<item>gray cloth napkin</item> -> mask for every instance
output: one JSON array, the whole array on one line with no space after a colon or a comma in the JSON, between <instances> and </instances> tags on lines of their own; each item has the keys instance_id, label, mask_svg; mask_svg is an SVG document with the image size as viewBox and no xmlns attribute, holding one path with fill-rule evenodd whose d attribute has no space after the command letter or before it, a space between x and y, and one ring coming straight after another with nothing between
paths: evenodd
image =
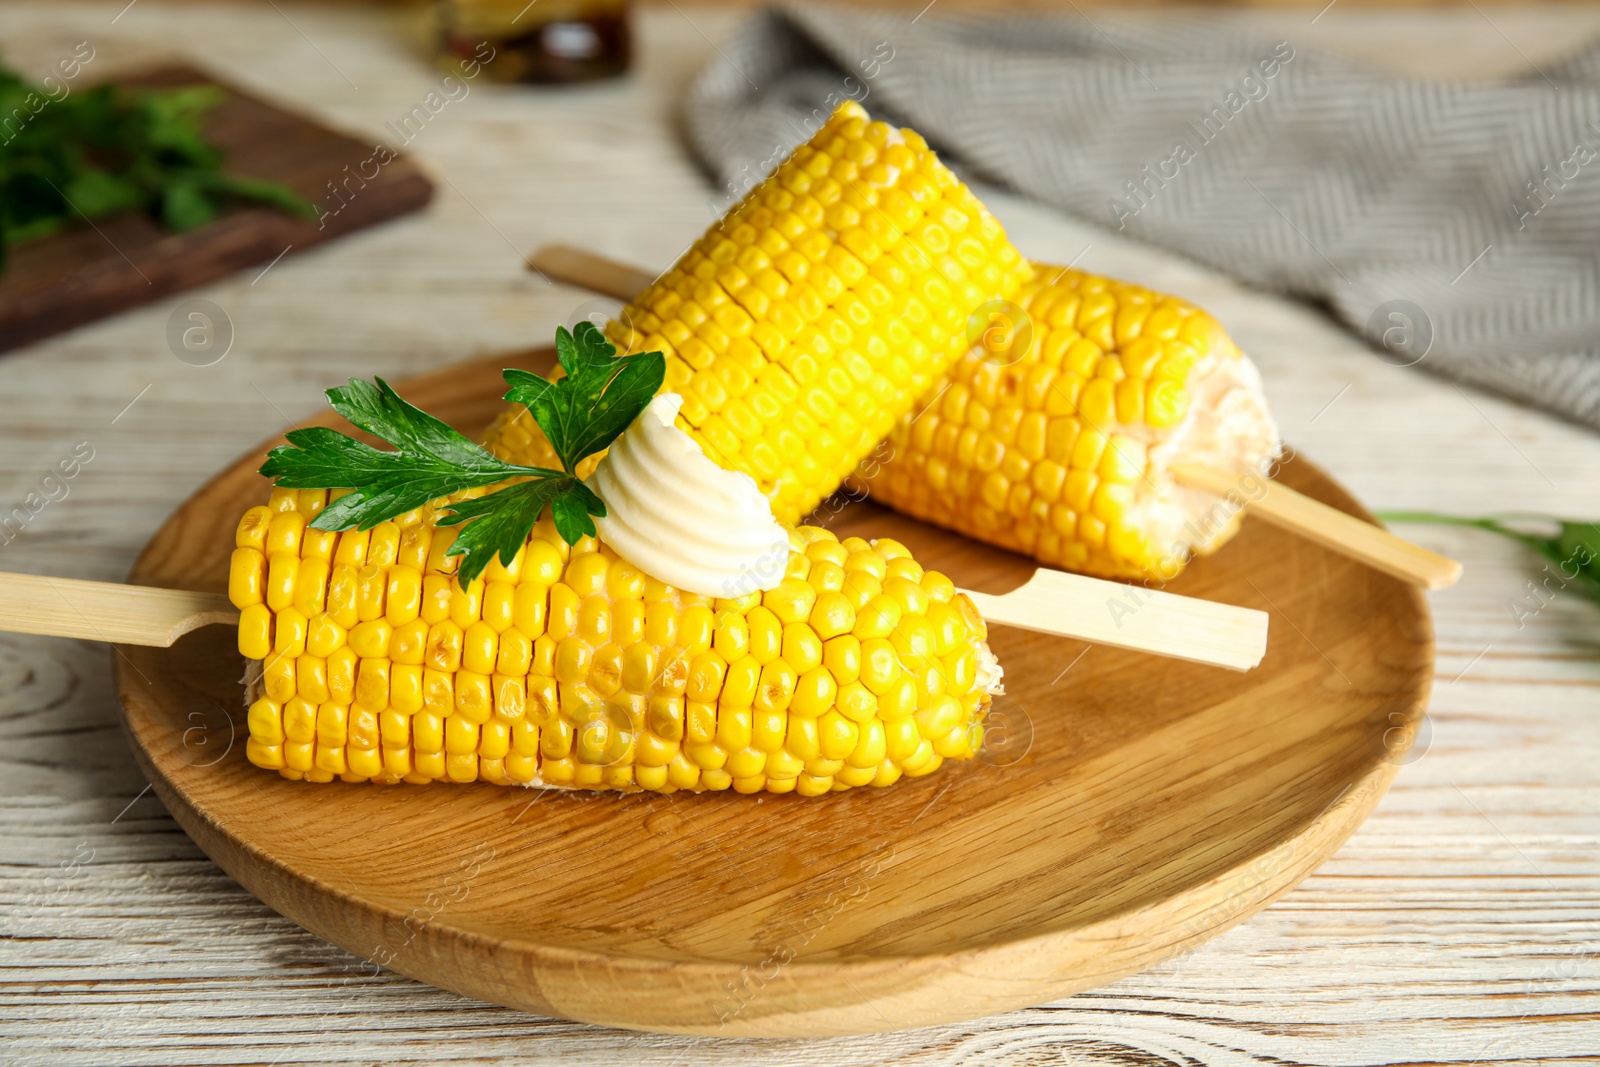
<instances>
[{"instance_id":1,"label":"gray cloth napkin","mask_svg":"<svg viewBox=\"0 0 1600 1067\"><path fill-rule=\"evenodd\" d=\"M1406 81L1280 37L1257 38L1211 18L1177 17L1131 25L1085 16L950 17L813 5L761 10L740 28L694 85L686 109L693 147L723 182L728 205L825 119L831 103L853 97L877 116L918 129L957 168L1062 207L1075 215L1192 257L1256 286L1322 303L1393 364L1419 366L1533 402L1600 429L1600 45L1525 79L1498 84Z\"/></svg>"}]
</instances>

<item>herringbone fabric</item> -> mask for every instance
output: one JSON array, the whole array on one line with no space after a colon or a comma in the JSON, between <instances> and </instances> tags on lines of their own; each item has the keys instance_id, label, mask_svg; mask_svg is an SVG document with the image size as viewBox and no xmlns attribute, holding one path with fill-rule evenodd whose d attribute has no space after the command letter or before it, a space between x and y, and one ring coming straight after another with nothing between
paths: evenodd
<instances>
[{"instance_id":1,"label":"herringbone fabric","mask_svg":"<svg viewBox=\"0 0 1600 1067\"><path fill-rule=\"evenodd\" d=\"M1503 83L1445 83L1402 80L1287 39L1255 39L1213 18L1144 19L1136 28L1099 16L950 17L808 5L771 7L750 18L701 76L687 103L688 126L695 149L727 186L729 203L811 132L840 98L856 98L877 116L914 127L957 166L1151 243L1175 249L1254 285L1325 304L1341 321L1389 350L1381 355L1506 392L1600 429L1600 46L1523 80Z\"/></svg>"}]
</instances>

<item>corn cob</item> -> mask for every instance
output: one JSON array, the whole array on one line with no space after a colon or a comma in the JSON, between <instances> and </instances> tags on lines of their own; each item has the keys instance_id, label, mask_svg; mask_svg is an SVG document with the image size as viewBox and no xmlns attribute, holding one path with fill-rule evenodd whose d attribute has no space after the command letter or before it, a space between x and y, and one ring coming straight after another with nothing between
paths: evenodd
<instances>
[{"instance_id":1,"label":"corn cob","mask_svg":"<svg viewBox=\"0 0 1600 1067\"><path fill-rule=\"evenodd\" d=\"M846 101L808 143L801 146L608 325L606 333L622 353L659 350L666 354L665 390L685 397L678 421L720 466L749 473L768 496L778 521L792 526L837 488L933 381L967 349L967 315L988 301L1009 298L1032 272L985 208L913 132L870 121L861 106ZM551 467L552 454L538 427L519 404L503 414L485 444L511 462Z\"/></svg>"},{"instance_id":2,"label":"corn cob","mask_svg":"<svg viewBox=\"0 0 1600 1067\"><path fill-rule=\"evenodd\" d=\"M1176 483L1166 468L1174 462L1202 463L1232 471L1262 473L1281 447L1254 368L1210 315L1183 300L1094 275L1037 264L1035 278L1020 289L1014 306L894 428L888 448L854 478L886 505L1060 567L1103 577L1164 580L1177 576L1190 554L1213 551L1236 532L1239 513L1217 508L1215 499Z\"/></svg>"},{"instance_id":3,"label":"corn cob","mask_svg":"<svg viewBox=\"0 0 1600 1067\"><path fill-rule=\"evenodd\" d=\"M591 537L569 548L545 516L509 567L496 560L465 589L454 576L460 557L445 556L456 528L435 526L433 504L366 531L321 532L306 525L330 499L328 490L279 490L240 520L231 567L230 598L240 609L239 650L262 667L248 715L247 759L291 779L422 783L437 780L614 789L822 793L931 773L946 759L970 759L978 749L996 670L980 615L943 574L924 570L893 540L844 539L807 526L796 531L785 580L770 591L727 600L687 594L649 578Z\"/></svg>"}]
</instances>

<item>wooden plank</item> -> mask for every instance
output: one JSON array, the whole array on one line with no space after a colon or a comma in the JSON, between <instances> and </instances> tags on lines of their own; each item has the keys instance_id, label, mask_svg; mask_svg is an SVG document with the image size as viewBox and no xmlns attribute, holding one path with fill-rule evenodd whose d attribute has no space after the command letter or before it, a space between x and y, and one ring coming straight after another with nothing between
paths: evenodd
<instances>
[{"instance_id":1,"label":"wooden plank","mask_svg":"<svg viewBox=\"0 0 1600 1067\"><path fill-rule=\"evenodd\" d=\"M235 207L211 224L187 233L171 234L148 216L126 212L12 249L9 264L0 277L0 352L180 291L191 289L246 267L261 264L422 208L432 197L433 187L413 161L402 156L381 164L373 143L345 135L261 100L200 69L186 66L172 66L116 79L119 83L150 88L214 84L227 88L229 96L207 117L206 136L226 153L226 168L241 175L282 182L325 212L318 220L303 220L265 207Z\"/></svg>"}]
</instances>

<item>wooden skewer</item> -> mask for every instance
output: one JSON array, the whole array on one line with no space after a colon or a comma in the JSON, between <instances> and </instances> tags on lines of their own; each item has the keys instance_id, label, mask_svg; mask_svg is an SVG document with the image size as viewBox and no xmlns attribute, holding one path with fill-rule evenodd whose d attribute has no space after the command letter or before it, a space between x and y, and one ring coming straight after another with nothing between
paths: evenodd
<instances>
[{"instance_id":1,"label":"wooden skewer","mask_svg":"<svg viewBox=\"0 0 1600 1067\"><path fill-rule=\"evenodd\" d=\"M1250 514L1397 578L1430 590L1453 586L1462 574L1462 564L1406 541L1379 526L1361 520L1268 479L1254 480L1261 487L1258 495L1244 493L1239 475L1200 465L1174 464L1169 470L1182 483L1223 497L1234 496L1242 501Z\"/></svg>"},{"instance_id":2,"label":"wooden skewer","mask_svg":"<svg viewBox=\"0 0 1600 1067\"><path fill-rule=\"evenodd\" d=\"M0 572L0 631L55 636L168 648L182 635L207 624L238 624L239 614L225 595Z\"/></svg>"},{"instance_id":3,"label":"wooden skewer","mask_svg":"<svg viewBox=\"0 0 1600 1067\"><path fill-rule=\"evenodd\" d=\"M1252 514L1390 575L1428 589L1440 589L1455 584L1463 570L1460 563L1407 542L1378 526L1366 523L1277 483L1263 480L1266 490L1258 499L1249 499L1241 492L1238 475L1196 464L1176 464L1170 469L1180 482L1222 496L1236 495ZM542 247L529 258L528 265L550 277L626 301L635 296L655 278L638 268L570 246L557 244Z\"/></svg>"},{"instance_id":4,"label":"wooden skewer","mask_svg":"<svg viewBox=\"0 0 1600 1067\"><path fill-rule=\"evenodd\" d=\"M1020 587L1001 596L963 590L988 622L1120 648L1245 671L1258 666L1266 650L1269 617L1264 612L1042 568Z\"/></svg>"},{"instance_id":5,"label":"wooden skewer","mask_svg":"<svg viewBox=\"0 0 1600 1067\"><path fill-rule=\"evenodd\" d=\"M597 255L573 246L558 243L541 246L527 258L527 267L552 279L626 301L631 300L652 283L656 276L628 264Z\"/></svg>"},{"instance_id":6,"label":"wooden skewer","mask_svg":"<svg viewBox=\"0 0 1600 1067\"><path fill-rule=\"evenodd\" d=\"M1240 670L1256 667L1265 651L1268 618L1265 613L1163 593L1134 590L1124 585L1042 569L1020 588L1002 596L968 593L990 622L1091 642ZM0 631L48 635L169 648L181 635L210 624L238 625L239 613L223 595L0 572Z\"/></svg>"}]
</instances>

